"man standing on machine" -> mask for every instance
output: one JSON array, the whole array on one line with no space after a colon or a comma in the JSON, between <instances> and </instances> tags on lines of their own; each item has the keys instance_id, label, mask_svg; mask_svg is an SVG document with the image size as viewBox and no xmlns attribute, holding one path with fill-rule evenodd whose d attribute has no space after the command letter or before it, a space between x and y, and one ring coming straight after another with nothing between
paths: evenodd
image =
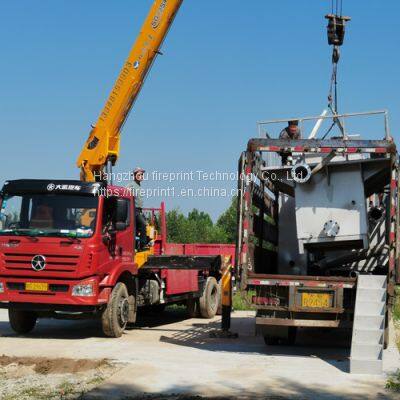
<instances>
[{"instance_id":1,"label":"man standing on machine","mask_svg":"<svg viewBox=\"0 0 400 400\"><path fill-rule=\"evenodd\" d=\"M279 137L280 139L289 140L296 140L301 139L301 131L298 125L299 125L299 121L295 120L293 120L288 122L288 126L281 131ZM286 165L291 163L291 153L289 152L283 152L283 150L280 154L282 158L282 165Z\"/></svg>"},{"instance_id":2,"label":"man standing on machine","mask_svg":"<svg viewBox=\"0 0 400 400\"><path fill-rule=\"evenodd\" d=\"M133 182L129 183L127 187L135 198L135 212L136 230L136 234L139 238L140 249L144 249L147 245L147 238L146 227L147 223L143 214L143 200L141 187L141 183L144 178L145 169L138 167L136 167L133 172Z\"/></svg>"}]
</instances>

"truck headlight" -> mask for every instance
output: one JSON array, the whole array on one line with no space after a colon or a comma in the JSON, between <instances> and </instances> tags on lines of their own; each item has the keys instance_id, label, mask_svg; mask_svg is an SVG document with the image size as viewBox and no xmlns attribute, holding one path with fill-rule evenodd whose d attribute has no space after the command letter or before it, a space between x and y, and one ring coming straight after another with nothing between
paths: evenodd
<instances>
[{"instance_id":1,"label":"truck headlight","mask_svg":"<svg viewBox=\"0 0 400 400\"><path fill-rule=\"evenodd\" d=\"M85 284L82 284L74 285L72 289L72 296L79 296L86 297L90 297L95 295L95 291L93 285L93 283L89 283Z\"/></svg>"},{"instance_id":2,"label":"truck headlight","mask_svg":"<svg viewBox=\"0 0 400 400\"><path fill-rule=\"evenodd\" d=\"M5 291L4 287L4 283L2 282L0 282L0 293L4 293Z\"/></svg>"}]
</instances>

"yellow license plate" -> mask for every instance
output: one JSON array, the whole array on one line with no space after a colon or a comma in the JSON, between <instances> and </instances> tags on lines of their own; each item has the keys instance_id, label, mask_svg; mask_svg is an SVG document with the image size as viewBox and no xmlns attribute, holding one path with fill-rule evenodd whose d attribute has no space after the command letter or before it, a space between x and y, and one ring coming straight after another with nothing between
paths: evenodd
<instances>
[{"instance_id":1,"label":"yellow license plate","mask_svg":"<svg viewBox=\"0 0 400 400\"><path fill-rule=\"evenodd\" d=\"M49 284L47 283L29 282L26 282L28 283L25 283L25 290L28 291L48 291L49 287Z\"/></svg>"},{"instance_id":2,"label":"yellow license plate","mask_svg":"<svg viewBox=\"0 0 400 400\"><path fill-rule=\"evenodd\" d=\"M331 296L330 294L320 293L302 293L302 307L313 308L330 308L331 306Z\"/></svg>"}]
</instances>

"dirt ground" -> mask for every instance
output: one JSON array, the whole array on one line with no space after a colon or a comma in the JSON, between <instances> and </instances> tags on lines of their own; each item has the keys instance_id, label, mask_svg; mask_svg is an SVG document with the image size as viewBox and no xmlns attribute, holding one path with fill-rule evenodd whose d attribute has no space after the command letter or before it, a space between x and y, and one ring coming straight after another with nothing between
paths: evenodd
<instances>
[{"instance_id":1,"label":"dirt ground","mask_svg":"<svg viewBox=\"0 0 400 400\"><path fill-rule=\"evenodd\" d=\"M10 330L6 311L0 311L0 356L0 396L1 400L85 399L121 399L172 400L213 398L222 400L229 399L375 399L398 398L398 393L392 394L385 389L388 374L400 367L400 356L394 343L384 354L385 376L360 376L348 374L350 337L346 332L331 330L300 331L296 346L266 346L261 337L255 336L252 312L235 312L232 321L232 331L239 333L239 339L214 339L209 334L219 328L221 320L186 319L183 311L166 311L162 316L156 315L141 316L135 329L130 330L119 339L109 339L102 336L98 321L67 321L41 320L33 333L20 338Z\"/></svg>"},{"instance_id":2,"label":"dirt ground","mask_svg":"<svg viewBox=\"0 0 400 400\"><path fill-rule=\"evenodd\" d=\"M0 399L5 400L17 400L74 399L82 397L83 394L93 389L99 385L108 377L117 370L118 366L111 363L105 360L72 359L62 358L52 359L40 357L13 357L4 355L0 357Z\"/></svg>"},{"instance_id":3,"label":"dirt ground","mask_svg":"<svg viewBox=\"0 0 400 400\"><path fill-rule=\"evenodd\" d=\"M55 359L57 360L35 357L11 357L3 355L0 358L0 367L6 367L11 364L15 364L19 367L24 366L32 367L34 372L42 375L86 372L92 370L100 368L107 365L107 360L74 360L63 358Z\"/></svg>"}]
</instances>

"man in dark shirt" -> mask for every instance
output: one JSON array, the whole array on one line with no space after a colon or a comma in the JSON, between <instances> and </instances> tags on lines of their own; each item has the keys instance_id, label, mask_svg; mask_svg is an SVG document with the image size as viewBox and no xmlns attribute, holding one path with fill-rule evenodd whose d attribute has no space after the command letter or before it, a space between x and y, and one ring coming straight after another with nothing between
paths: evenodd
<instances>
[{"instance_id":1,"label":"man in dark shirt","mask_svg":"<svg viewBox=\"0 0 400 400\"><path fill-rule=\"evenodd\" d=\"M133 172L134 181L129 183L127 186L135 198L135 213L136 229L136 233L139 237L140 241L140 248L142 249L147 246L147 239L146 228L147 224L145 218L143 214L143 198L141 188L141 182L143 181L144 177L145 170L137 166Z\"/></svg>"},{"instance_id":2,"label":"man in dark shirt","mask_svg":"<svg viewBox=\"0 0 400 400\"><path fill-rule=\"evenodd\" d=\"M296 140L301 139L301 131L298 125L299 125L299 121L297 120L293 120L288 122L288 126L280 132L279 139L290 140ZM283 150L280 154L282 158L282 165L287 165L291 154L290 152L283 152Z\"/></svg>"}]
</instances>

